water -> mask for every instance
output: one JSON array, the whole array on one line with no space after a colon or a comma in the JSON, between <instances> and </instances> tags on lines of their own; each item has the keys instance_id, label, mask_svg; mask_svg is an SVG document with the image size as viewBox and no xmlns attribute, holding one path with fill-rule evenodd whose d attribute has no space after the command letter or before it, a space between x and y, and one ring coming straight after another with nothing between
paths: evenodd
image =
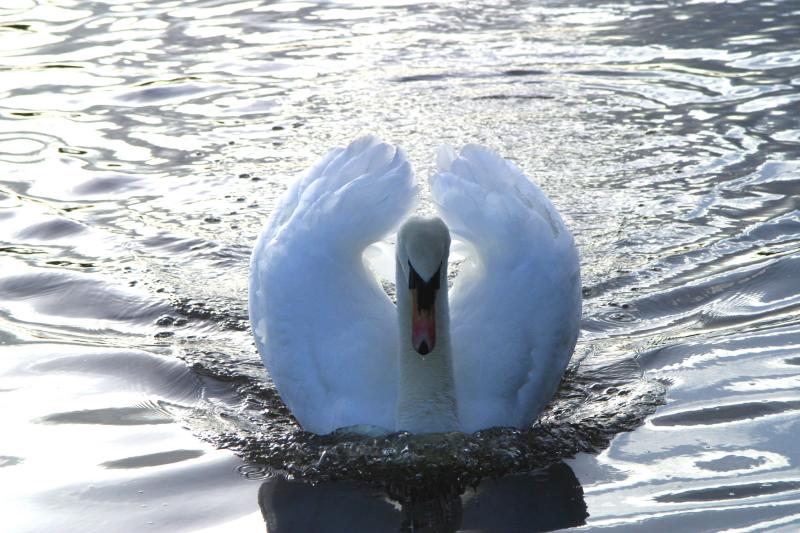
<instances>
[{"instance_id":1,"label":"water","mask_svg":"<svg viewBox=\"0 0 800 533\"><path fill-rule=\"evenodd\" d=\"M517 2L430 4L416 1L372 2L366 8L338 2L110 2L10 0L0 7L0 403L0 504L8 531L187 531L268 530L430 530L532 531L581 525L606 529L794 531L800 523L800 319L800 127L796 118L800 99L800 6L795 2ZM274 395L250 339L245 306L248 252L261 226L287 184L325 151L366 131L402 145L422 178L432 172L437 143L483 142L510 158L541 184L573 230L581 252L585 310L581 340L559 396L535 428L417 443L400 434L385 441L311 437L299 431Z\"/></svg>"}]
</instances>

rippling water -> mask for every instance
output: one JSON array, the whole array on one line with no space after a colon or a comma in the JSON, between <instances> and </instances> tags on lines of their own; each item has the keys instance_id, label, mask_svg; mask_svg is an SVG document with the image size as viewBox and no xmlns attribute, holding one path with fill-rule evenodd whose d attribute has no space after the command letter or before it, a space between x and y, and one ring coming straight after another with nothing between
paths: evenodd
<instances>
[{"instance_id":1,"label":"rippling water","mask_svg":"<svg viewBox=\"0 0 800 533\"><path fill-rule=\"evenodd\" d=\"M564 2L427 3L409 0L371 2L367 8L340 2L158 2L10 0L0 6L0 401L0 488L4 531L263 530L265 521L271 531L420 530L532 531L582 525L607 529L794 531L800 526L800 141L800 4L786 1ZM433 170L435 145L481 142L508 156L543 186L577 236L584 275L584 324L576 355L559 395L537 425L525 432L495 431L436 442L415 442L400 434L387 441L313 437L300 432L275 396L251 342L245 306L248 255L259 229L289 182L329 148L371 131L404 147L422 178ZM478 476L531 470L536 470L478 482Z\"/></svg>"}]
</instances>

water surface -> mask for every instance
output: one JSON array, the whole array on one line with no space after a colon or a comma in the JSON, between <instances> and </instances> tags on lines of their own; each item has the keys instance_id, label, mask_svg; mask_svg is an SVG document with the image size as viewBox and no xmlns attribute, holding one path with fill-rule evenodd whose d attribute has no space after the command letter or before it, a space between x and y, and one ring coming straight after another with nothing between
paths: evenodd
<instances>
[{"instance_id":1,"label":"water surface","mask_svg":"<svg viewBox=\"0 0 800 533\"><path fill-rule=\"evenodd\" d=\"M800 7L790 0L638 2L373 2L367 7L339 2L115 2L11 0L0 7L0 406L4 415L0 454L0 498L8 531L263 530L430 530L532 531L584 525L596 529L794 531L800 523L800 312L800 127L796 118L800 93ZM496 432L402 452L402 435L387 460L357 461L388 443L316 438L300 432L276 397L252 345L245 306L248 255L255 237L288 183L329 149L369 131L406 148L420 178L433 171L436 144L484 143L511 158L543 187L571 226L581 251L585 319L574 362L559 395L538 425L525 432ZM432 465L417 485L408 481L423 459ZM509 474L474 486L473 475ZM436 463L429 454L464 449Z\"/></svg>"}]
</instances>

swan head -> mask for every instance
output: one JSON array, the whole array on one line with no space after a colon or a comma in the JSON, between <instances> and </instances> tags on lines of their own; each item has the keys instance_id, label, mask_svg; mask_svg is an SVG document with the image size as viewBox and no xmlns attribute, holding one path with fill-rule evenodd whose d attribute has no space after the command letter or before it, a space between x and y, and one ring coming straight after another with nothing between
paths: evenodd
<instances>
[{"instance_id":1,"label":"swan head","mask_svg":"<svg viewBox=\"0 0 800 533\"><path fill-rule=\"evenodd\" d=\"M436 345L436 330L437 304L439 293L447 290L447 264L451 239L448 228L439 217L430 218L412 217L405 222L399 230L397 240L398 298L410 298L411 343L415 351L423 356L433 351Z\"/></svg>"}]
</instances>

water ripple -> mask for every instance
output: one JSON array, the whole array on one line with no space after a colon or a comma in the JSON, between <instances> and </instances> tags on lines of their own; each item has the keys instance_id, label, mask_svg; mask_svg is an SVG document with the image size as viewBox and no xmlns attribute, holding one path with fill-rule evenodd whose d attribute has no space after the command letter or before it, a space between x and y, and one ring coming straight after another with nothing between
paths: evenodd
<instances>
[{"instance_id":1,"label":"water ripple","mask_svg":"<svg viewBox=\"0 0 800 533\"><path fill-rule=\"evenodd\" d=\"M36 442L81 438L108 445L81 464L81 454L59 456L65 488L31 488L25 510L42 498L60 503L37 514L44 530L82 523L84 514L122 529L141 529L140 515L101 505L133 501L122 485L156 493L166 485L197 505L170 517L170 526L200 529L218 519L221 479L264 479L262 493L248 504L293 517L280 495L302 495L307 509L343 490L294 485L274 477L276 471L316 480L328 477L405 479L431 472L466 473L460 483L436 485L443 499L421 498L416 508L400 487L386 485L379 507L401 523L494 528L461 491L467 477L557 464L514 487L530 491L564 482L558 498L522 502L555 517L551 528L574 525L679 528L790 527L797 507L799 323L800 135L796 121L800 69L794 8L790 1L585 3L501 1L428 4L408 0L373 3L367 7L349 3L221 1L59 4L21 0L0 6L0 172L0 341L4 364L17 369L0 375L9 439L22 447L3 451L0 468L17 488L58 473L20 437L30 431ZM551 197L575 233L581 252L585 302L582 340L560 393L536 426L524 431L497 430L480 436L449 436L438 446L397 435L381 442L303 434L282 405L251 344L245 307L248 249L289 182L327 149L368 130L403 145L422 179L433 170L435 144L485 143L515 160ZM249 460L204 467L214 452L183 430L156 445L176 420L217 446L227 446ZM81 494L81 513L69 514L64 494ZM603 449L596 455L578 455L565 474L562 456ZM375 494L352 488L353 499L374 503ZM225 503L242 515L240 500Z\"/></svg>"}]
</instances>

